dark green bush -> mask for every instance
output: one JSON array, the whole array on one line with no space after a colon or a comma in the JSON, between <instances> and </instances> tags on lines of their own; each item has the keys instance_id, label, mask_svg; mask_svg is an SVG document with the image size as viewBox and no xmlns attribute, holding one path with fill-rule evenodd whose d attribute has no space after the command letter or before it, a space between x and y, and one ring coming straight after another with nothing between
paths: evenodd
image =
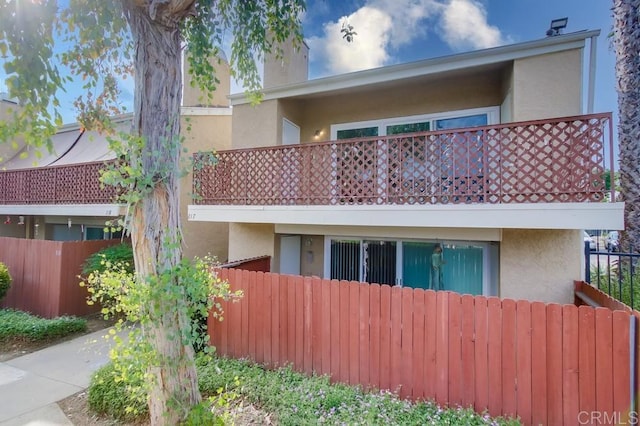
<instances>
[{"instance_id":1,"label":"dark green bush","mask_svg":"<svg viewBox=\"0 0 640 426\"><path fill-rule=\"evenodd\" d=\"M0 300L2 300L6 295L10 287L12 280L7 267L4 263L0 262Z\"/></svg>"},{"instance_id":2,"label":"dark green bush","mask_svg":"<svg viewBox=\"0 0 640 426\"><path fill-rule=\"evenodd\" d=\"M102 273L107 269L106 264L107 262L114 265L117 264L121 264L126 266L126 271L130 273L134 273L134 260L132 247L130 243L123 243L107 247L89 256L85 261L82 267L82 274L85 276L96 271Z\"/></svg>"},{"instance_id":3,"label":"dark green bush","mask_svg":"<svg viewBox=\"0 0 640 426\"><path fill-rule=\"evenodd\" d=\"M24 312L8 309L4 309L0 311L0 341L5 341L15 339L37 341L62 337L77 332L86 330L86 320L77 317L65 316L52 319L44 319Z\"/></svg>"}]
</instances>

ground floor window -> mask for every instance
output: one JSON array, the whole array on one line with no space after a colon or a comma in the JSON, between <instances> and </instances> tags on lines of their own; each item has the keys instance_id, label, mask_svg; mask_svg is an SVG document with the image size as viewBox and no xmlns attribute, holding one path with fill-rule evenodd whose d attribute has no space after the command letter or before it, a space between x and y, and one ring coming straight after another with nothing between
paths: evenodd
<instances>
[{"instance_id":1,"label":"ground floor window","mask_svg":"<svg viewBox=\"0 0 640 426\"><path fill-rule=\"evenodd\" d=\"M496 245L484 242L420 241L385 239L327 237L326 242L325 265L325 277L330 279L349 280L436 290L448 290L466 294L481 295L497 295L497 279L498 257Z\"/></svg>"}]
</instances>

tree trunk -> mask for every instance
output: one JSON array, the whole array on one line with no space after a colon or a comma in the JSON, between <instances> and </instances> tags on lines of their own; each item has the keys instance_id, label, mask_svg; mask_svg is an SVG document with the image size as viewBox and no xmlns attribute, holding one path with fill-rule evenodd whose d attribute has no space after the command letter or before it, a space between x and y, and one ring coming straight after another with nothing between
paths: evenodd
<instances>
[{"instance_id":1,"label":"tree trunk","mask_svg":"<svg viewBox=\"0 0 640 426\"><path fill-rule=\"evenodd\" d=\"M616 70L619 116L618 134L620 154L619 164L621 193L625 206L625 229L622 240L624 251L631 248L635 251L640 250L640 0L613 0L614 35L613 40L616 56Z\"/></svg>"},{"instance_id":2,"label":"tree trunk","mask_svg":"<svg viewBox=\"0 0 640 426\"><path fill-rule=\"evenodd\" d=\"M136 270L142 280L151 287L152 301L147 311L150 321L142 327L158 356L150 372L155 379L149 398L151 425L174 425L184 418L190 407L200 402L193 350L182 338L181 330L188 326L189 320L186 311L186 298L175 272L182 255L179 206L180 109L181 89L181 37L177 23L158 20L150 6L136 6L134 1L122 0L135 45L135 85L133 134L141 138L141 149L132 151L136 153L132 161L142 168L142 176L135 190L141 191L142 199L134 205L130 225Z\"/></svg>"}]
</instances>

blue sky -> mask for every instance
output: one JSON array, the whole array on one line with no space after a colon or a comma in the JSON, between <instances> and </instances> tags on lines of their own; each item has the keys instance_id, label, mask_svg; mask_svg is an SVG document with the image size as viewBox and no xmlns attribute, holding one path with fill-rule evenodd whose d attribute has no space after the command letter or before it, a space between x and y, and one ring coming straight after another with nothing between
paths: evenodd
<instances>
[{"instance_id":1,"label":"blue sky","mask_svg":"<svg viewBox=\"0 0 640 426\"><path fill-rule=\"evenodd\" d=\"M346 72L453 54L467 51L543 38L551 20L556 18L569 17L568 26L565 33L583 30L601 29L602 33L598 40L595 112L616 111L616 101L614 71L614 55L609 46L608 35L611 29L610 0L309 0L303 20L305 38L310 48L310 79ZM74 118L72 100L79 94L78 87L70 86L67 93L61 96L64 122L71 122ZM353 43L347 43L341 38L340 27L345 20L353 26L357 34ZM125 104L131 105L133 90L131 78L121 84ZM0 69L0 91L7 90L2 83L3 73Z\"/></svg>"}]
</instances>

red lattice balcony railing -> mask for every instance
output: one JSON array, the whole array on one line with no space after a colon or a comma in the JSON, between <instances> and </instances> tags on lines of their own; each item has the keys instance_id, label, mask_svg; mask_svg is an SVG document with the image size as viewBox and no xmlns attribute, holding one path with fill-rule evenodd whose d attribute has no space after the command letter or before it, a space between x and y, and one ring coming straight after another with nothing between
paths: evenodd
<instances>
[{"instance_id":1,"label":"red lattice balcony railing","mask_svg":"<svg viewBox=\"0 0 640 426\"><path fill-rule=\"evenodd\" d=\"M27 204L92 204L113 203L117 192L114 186L102 186L99 180L100 170L104 168L105 162L93 162L80 164L61 166L44 167L16 170L0 171L0 204L6 205Z\"/></svg>"},{"instance_id":2,"label":"red lattice balcony railing","mask_svg":"<svg viewBox=\"0 0 640 426\"><path fill-rule=\"evenodd\" d=\"M222 151L210 162L211 154L196 154L194 172L194 193L198 195L196 203L214 205L309 205L499 203L599 202L605 199L605 169L613 170L613 160L605 167L605 149L612 153L612 128L611 113L554 119L512 123L472 128L327 142Z\"/></svg>"}]
</instances>

